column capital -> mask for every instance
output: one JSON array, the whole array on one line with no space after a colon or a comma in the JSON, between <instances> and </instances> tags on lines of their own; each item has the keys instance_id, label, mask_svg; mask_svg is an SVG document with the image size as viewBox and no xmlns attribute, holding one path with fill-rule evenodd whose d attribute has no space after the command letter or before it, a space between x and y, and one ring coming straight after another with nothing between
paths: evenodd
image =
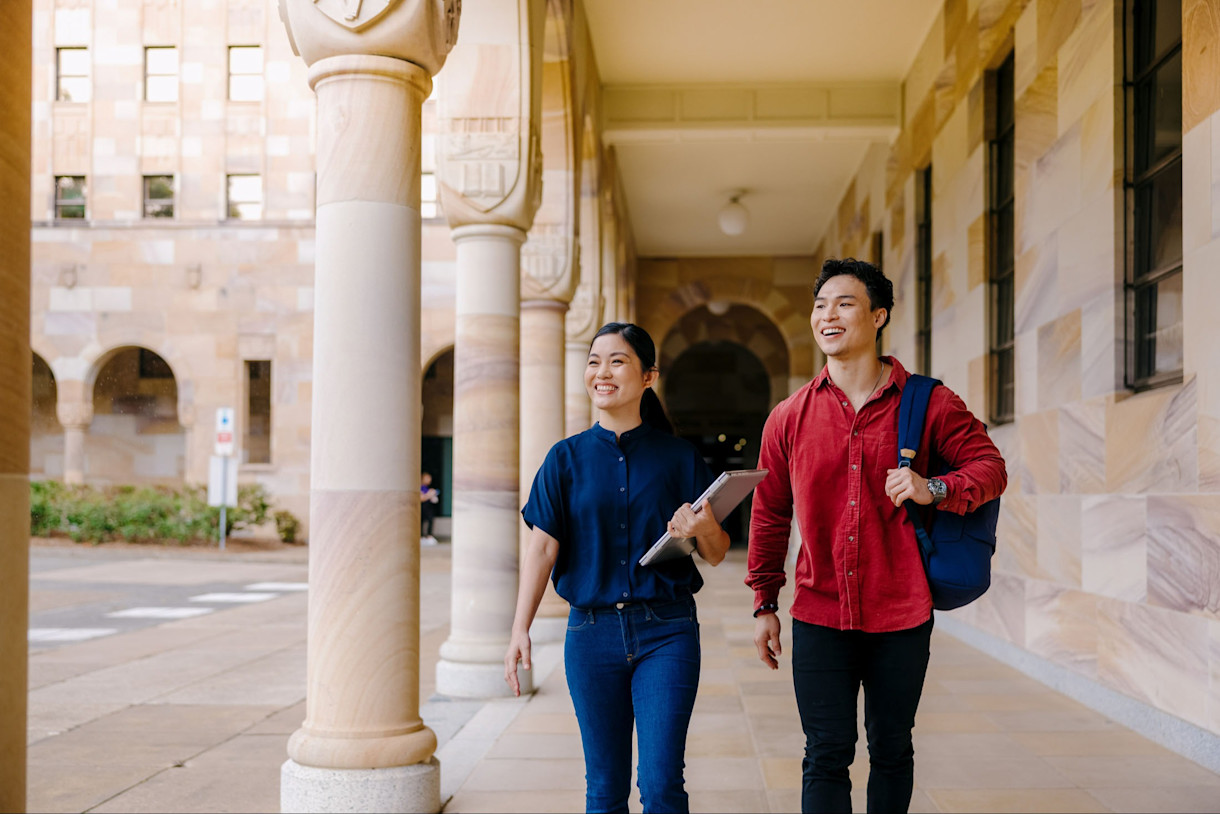
<instances>
[{"instance_id":1,"label":"column capital","mask_svg":"<svg viewBox=\"0 0 1220 814\"><path fill-rule=\"evenodd\" d=\"M324 0L279 0L279 12L294 51L309 65L328 57L351 55L377 55L414 63L432 76L439 72L457 39L461 7L460 0Z\"/></svg>"},{"instance_id":2,"label":"column capital","mask_svg":"<svg viewBox=\"0 0 1220 814\"><path fill-rule=\"evenodd\" d=\"M56 407L57 417L61 425L66 429L85 429L91 424L93 417L93 404L87 401L73 401L60 399Z\"/></svg>"}]
</instances>

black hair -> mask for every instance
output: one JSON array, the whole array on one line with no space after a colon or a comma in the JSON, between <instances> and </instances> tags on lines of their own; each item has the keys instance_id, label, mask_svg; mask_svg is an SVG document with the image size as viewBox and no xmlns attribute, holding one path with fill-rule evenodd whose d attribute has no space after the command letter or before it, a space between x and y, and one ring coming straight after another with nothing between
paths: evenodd
<instances>
[{"instance_id":1,"label":"black hair","mask_svg":"<svg viewBox=\"0 0 1220 814\"><path fill-rule=\"evenodd\" d=\"M864 284L870 300L870 310L886 308L886 320L877 331L878 336L889 323L893 310L894 302L893 283L881 271L878 267L870 263L852 258L832 259L824 261L821 271L814 285L814 295L815 299L824 284L833 277L844 274L854 276Z\"/></svg>"},{"instance_id":2,"label":"black hair","mask_svg":"<svg viewBox=\"0 0 1220 814\"><path fill-rule=\"evenodd\" d=\"M604 335L617 334L627 342L640 360L642 368L645 373L656 368L656 352L655 345L650 335L641 327L631 323L611 322L602 326L593 337L593 341ZM654 390L649 387L644 390L640 407L641 419L656 429L673 436L674 428Z\"/></svg>"}]
</instances>

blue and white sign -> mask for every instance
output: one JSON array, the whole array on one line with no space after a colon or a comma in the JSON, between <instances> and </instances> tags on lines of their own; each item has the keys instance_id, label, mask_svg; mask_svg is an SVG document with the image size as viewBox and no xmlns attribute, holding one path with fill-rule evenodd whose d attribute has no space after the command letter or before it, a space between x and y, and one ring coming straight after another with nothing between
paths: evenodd
<instances>
[{"instance_id":1,"label":"blue and white sign","mask_svg":"<svg viewBox=\"0 0 1220 814\"><path fill-rule=\"evenodd\" d=\"M233 457L235 447L234 441L235 425L233 408L223 407L216 410L216 426L215 455L223 457Z\"/></svg>"}]
</instances>

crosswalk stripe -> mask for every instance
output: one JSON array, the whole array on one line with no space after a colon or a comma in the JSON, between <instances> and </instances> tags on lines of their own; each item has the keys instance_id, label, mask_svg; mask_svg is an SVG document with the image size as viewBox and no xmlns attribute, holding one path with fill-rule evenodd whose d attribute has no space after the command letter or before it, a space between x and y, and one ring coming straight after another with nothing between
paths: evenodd
<instances>
[{"instance_id":1,"label":"crosswalk stripe","mask_svg":"<svg viewBox=\"0 0 1220 814\"><path fill-rule=\"evenodd\" d=\"M276 598L278 594L269 592L263 593L254 592L242 593L232 593L216 592L190 597L189 601L196 602L225 603L254 603Z\"/></svg>"},{"instance_id":2,"label":"crosswalk stripe","mask_svg":"<svg viewBox=\"0 0 1220 814\"><path fill-rule=\"evenodd\" d=\"M263 582L244 586L247 591L306 591L308 588L308 582Z\"/></svg>"},{"instance_id":3,"label":"crosswalk stripe","mask_svg":"<svg viewBox=\"0 0 1220 814\"><path fill-rule=\"evenodd\" d=\"M61 642L82 641L118 633L118 629L108 628L31 628L28 632L28 642Z\"/></svg>"},{"instance_id":4,"label":"crosswalk stripe","mask_svg":"<svg viewBox=\"0 0 1220 814\"><path fill-rule=\"evenodd\" d=\"M213 612L213 608L185 607L136 607L106 614L109 618L139 618L162 619L183 619L207 614Z\"/></svg>"}]
</instances>

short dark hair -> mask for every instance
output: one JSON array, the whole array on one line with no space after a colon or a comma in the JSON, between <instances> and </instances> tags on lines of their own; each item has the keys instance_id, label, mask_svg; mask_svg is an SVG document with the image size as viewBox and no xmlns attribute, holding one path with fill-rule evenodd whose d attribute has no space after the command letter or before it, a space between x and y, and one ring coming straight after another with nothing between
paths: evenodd
<instances>
[{"instance_id":1,"label":"short dark hair","mask_svg":"<svg viewBox=\"0 0 1220 814\"><path fill-rule=\"evenodd\" d=\"M889 323L893 310L894 302L893 283L873 264L852 258L832 259L824 261L821 271L814 285L814 298L827 281L836 276L848 274L857 278L865 286L870 302L870 310L886 308L886 320L878 330L878 336Z\"/></svg>"}]
</instances>

